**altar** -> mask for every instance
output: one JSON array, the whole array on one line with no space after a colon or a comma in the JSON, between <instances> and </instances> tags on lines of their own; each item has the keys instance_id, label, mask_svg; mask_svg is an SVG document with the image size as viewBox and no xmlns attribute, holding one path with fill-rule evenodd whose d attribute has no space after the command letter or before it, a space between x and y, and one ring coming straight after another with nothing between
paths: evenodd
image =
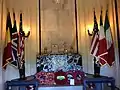
<instances>
[{"instance_id":1,"label":"altar","mask_svg":"<svg viewBox=\"0 0 120 90\"><path fill-rule=\"evenodd\" d=\"M25 78L25 80L16 79L9 81L8 80L5 84L6 86L6 90L84 90L82 89L87 90L92 87L96 89L94 90L104 90L102 84L102 83L106 83L106 84L110 83L111 85L112 90L114 90L115 86L115 82L114 78L104 77L103 76L96 78L93 77L93 75L85 74L83 70L82 69L82 55L73 53L75 54L68 53L70 54L48 54L37 56L36 63L36 67L37 71L35 75L29 76ZM91 84L92 82L92 86Z\"/></svg>"},{"instance_id":2,"label":"altar","mask_svg":"<svg viewBox=\"0 0 120 90\"><path fill-rule=\"evenodd\" d=\"M26 80L22 80L22 81L17 79L15 80L7 81L5 84L6 89L4 90L89 90L87 89L92 90L115 90L115 79L111 77L103 77L103 76L96 78L92 77L92 75L87 75L85 79L84 78L84 83L80 85L40 85L39 81L35 79L35 77L33 76L27 77ZM109 86L104 86L108 84L108 83L112 85L108 87ZM93 89L89 87L93 87L95 89Z\"/></svg>"}]
</instances>

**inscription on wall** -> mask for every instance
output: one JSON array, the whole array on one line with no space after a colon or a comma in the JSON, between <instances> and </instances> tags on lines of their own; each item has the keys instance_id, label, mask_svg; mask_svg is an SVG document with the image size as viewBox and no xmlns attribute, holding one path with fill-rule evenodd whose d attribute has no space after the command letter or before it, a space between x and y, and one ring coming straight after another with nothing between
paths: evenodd
<instances>
[{"instance_id":1,"label":"inscription on wall","mask_svg":"<svg viewBox=\"0 0 120 90\"><path fill-rule=\"evenodd\" d=\"M75 32L75 24L74 7L74 0L56 0L58 1L54 0L41 0L41 30L42 34L41 38L42 43L41 48L42 46L42 52L44 52L44 48L47 48L47 52L51 52L53 51L52 49L53 45L57 45L59 49L59 52L63 52L64 48L64 43L66 43L66 47L67 51L70 51L71 46L72 47L75 53L76 49L76 47L75 42L76 44L75 35L76 35ZM56 50L55 51L56 53Z\"/></svg>"}]
</instances>

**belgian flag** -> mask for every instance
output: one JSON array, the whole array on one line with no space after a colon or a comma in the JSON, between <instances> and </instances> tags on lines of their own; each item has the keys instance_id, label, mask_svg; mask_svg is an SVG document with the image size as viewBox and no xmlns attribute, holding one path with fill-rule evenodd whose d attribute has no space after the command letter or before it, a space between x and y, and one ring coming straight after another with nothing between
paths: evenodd
<instances>
[{"instance_id":1,"label":"belgian flag","mask_svg":"<svg viewBox=\"0 0 120 90\"><path fill-rule=\"evenodd\" d=\"M3 54L3 59L2 66L5 70L6 68L6 67L12 60L12 54L11 41L11 36L10 32L12 29L11 19L10 16L10 12L8 12L7 16L6 25L6 29L5 42Z\"/></svg>"}]
</instances>

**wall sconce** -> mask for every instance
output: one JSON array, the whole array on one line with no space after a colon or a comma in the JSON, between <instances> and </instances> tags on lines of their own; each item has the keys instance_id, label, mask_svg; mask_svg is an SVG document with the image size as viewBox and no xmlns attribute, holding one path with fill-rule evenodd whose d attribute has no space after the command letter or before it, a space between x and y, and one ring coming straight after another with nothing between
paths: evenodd
<instances>
[{"instance_id":1,"label":"wall sconce","mask_svg":"<svg viewBox=\"0 0 120 90\"><path fill-rule=\"evenodd\" d=\"M30 31L27 32L27 33L24 31L21 32L23 37L28 38L30 34Z\"/></svg>"},{"instance_id":2,"label":"wall sconce","mask_svg":"<svg viewBox=\"0 0 120 90\"><path fill-rule=\"evenodd\" d=\"M27 38L29 37L30 33L30 32L29 30L26 34L26 31L24 37Z\"/></svg>"},{"instance_id":3,"label":"wall sconce","mask_svg":"<svg viewBox=\"0 0 120 90\"><path fill-rule=\"evenodd\" d=\"M92 27L91 26L90 24L88 31L88 35L91 36L95 33L96 33L100 30Z\"/></svg>"},{"instance_id":4,"label":"wall sconce","mask_svg":"<svg viewBox=\"0 0 120 90\"><path fill-rule=\"evenodd\" d=\"M22 33L23 37L28 38L30 34L30 28L26 27L25 26Z\"/></svg>"},{"instance_id":5,"label":"wall sconce","mask_svg":"<svg viewBox=\"0 0 120 90\"><path fill-rule=\"evenodd\" d=\"M87 31L89 36L92 36L94 31L93 32L93 28L91 24L90 26L89 24L88 29Z\"/></svg>"},{"instance_id":6,"label":"wall sconce","mask_svg":"<svg viewBox=\"0 0 120 90\"><path fill-rule=\"evenodd\" d=\"M91 34L88 28L88 32L87 30L89 36L92 36L93 34L93 30Z\"/></svg>"}]
</instances>

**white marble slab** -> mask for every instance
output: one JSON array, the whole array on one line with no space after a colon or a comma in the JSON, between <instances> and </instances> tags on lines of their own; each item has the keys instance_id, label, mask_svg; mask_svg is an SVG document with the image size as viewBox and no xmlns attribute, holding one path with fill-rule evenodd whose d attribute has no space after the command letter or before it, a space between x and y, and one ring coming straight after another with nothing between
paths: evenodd
<instances>
[{"instance_id":1,"label":"white marble slab","mask_svg":"<svg viewBox=\"0 0 120 90\"><path fill-rule=\"evenodd\" d=\"M83 90L83 86L59 86L57 87L39 87L38 90Z\"/></svg>"}]
</instances>

